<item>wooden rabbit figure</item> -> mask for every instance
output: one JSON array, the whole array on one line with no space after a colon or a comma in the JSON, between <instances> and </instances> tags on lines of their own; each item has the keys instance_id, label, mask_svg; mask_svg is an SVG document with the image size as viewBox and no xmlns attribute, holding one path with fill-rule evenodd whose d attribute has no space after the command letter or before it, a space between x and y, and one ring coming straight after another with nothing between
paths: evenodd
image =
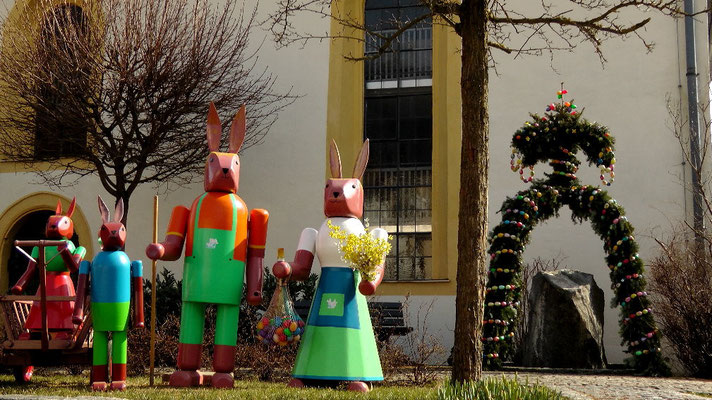
<instances>
[{"instance_id":1,"label":"wooden rabbit figure","mask_svg":"<svg viewBox=\"0 0 712 400\"><path fill-rule=\"evenodd\" d=\"M349 234L362 234L366 231L360 220L363 213L363 188L360 180L366 168L369 152L369 144L367 139L362 146L353 171L353 178L342 178L340 157L336 143L332 141L330 149L330 164L332 178L327 181L324 193L324 212L327 218L318 231L309 227L302 231L294 261L288 264L276 263L272 269L276 277L303 280L309 276L315 251L321 265L321 273L293 371L289 386L298 387L326 381L348 381L348 390L366 392L370 390L369 382L383 380L382 370L365 295L373 295L383 278L383 262L379 267L375 281L362 281L360 273L349 266L342 258L337 239L331 238L327 220ZM380 239L386 239L388 235L384 229L372 229L371 234Z\"/></svg>"},{"instance_id":2,"label":"wooden rabbit figure","mask_svg":"<svg viewBox=\"0 0 712 400\"><path fill-rule=\"evenodd\" d=\"M262 265L265 249L268 218L268 212L263 209L254 209L248 214L248 208L237 194L239 180L240 160L237 154L245 138L245 109L244 104L234 118L230 131L229 148L227 153L219 152L221 125L215 106L211 102L207 124L207 139L210 152L207 159L205 171L205 192L194 201L190 209L180 206L174 208L164 242L150 244L145 251L150 259L175 260L179 258L185 241L185 252L182 295L181 323L177 367L170 379L170 386L197 386L204 382L200 371L206 307L209 303L217 304L216 330L213 357L214 374L211 380L212 387L232 387L239 311L245 274L247 283L247 301L253 305L260 304L262 297Z\"/></svg>"},{"instance_id":3,"label":"wooden rabbit figure","mask_svg":"<svg viewBox=\"0 0 712 400\"><path fill-rule=\"evenodd\" d=\"M98 196L98 205L102 220L100 235L102 242L102 251L94 257L93 262L85 261L80 264L77 294L77 300L74 311L74 322L78 324L83 320L83 306L88 286L91 285L90 302L94 332L93 355L91 381L93 390L98 391L106 390L108 385L108 342L110 333L112 342L111 361L111 390L126 390L127 334L130 308L131 286L133 282L134 308L134 328L144 327L142 261L131 261L123 251L126 239L126 229L121 222L124 212L123 199L119 200L115 208L113 220L109 217L109 211L102 199Z\"/></svg>"},{"instance_id":4,"label":"wooden rabbit figure","mask_svg":"<svg viewBox=\"0 0 712 400\"><path fill-rule=\"evenodd\" d=\"M70 239L75 234L72 218L76 205L76 198L73 198L65 215L63 215L61 201L58 200L55 215L49 217L45 230L45 237L50 240L59 240L66 242L64 246L45 248L45 259L50 261L46 266L46 296L75 296L74 284L69 274L78 270L79 264L86 253L86 249L82 246L76 247ZM47 324L50 334L56 339L70 339L73 327L72 314L75 302L67 301L47 302ZM20 335L19 339L30 339L33 333L40 331L42 327L41 314L41 306L39 302L34 302L24 326L29 331ZM28 282L38 270L34 261L30 261L25 272L11 289L12 294L21 294ZM33 366L26 366L23 375L23 380L30 381L33 371ZM39 250L36 246L32 251L31 255L35 260L39 255ZM59 252L62 257L56 257Z\"/></svg>"}]
</instances>

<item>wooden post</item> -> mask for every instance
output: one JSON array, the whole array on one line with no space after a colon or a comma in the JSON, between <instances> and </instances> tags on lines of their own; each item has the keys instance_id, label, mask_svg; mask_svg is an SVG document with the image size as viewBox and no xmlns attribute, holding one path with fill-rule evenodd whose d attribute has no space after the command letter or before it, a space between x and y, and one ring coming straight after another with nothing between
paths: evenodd
<instances>
[{"instance_id":1,"label":"wooden post","mask_svg":"<svg viewBox=\"0 0 712 400\"><path fill-rule=\"evenodd\" d=\"M41 321L41 347L43 351L48 350L49 338L48 325L47 306L46 283L45 247L44 241L41 241L38 247L38 260L40 288Z\"/></svg>"},{"instance_id":2,"label":"wooden post","mask_svg":"<svg viewBox=\"0 0 712 400\"><path fill-rule=\"evenodd\" d=\"M156 314L156 291L157 269L157 261L152 259L151 308L151 322L150 345L150 386L154 386L155 351ZM153 207L154 211L153 220L153 243L157 243L158 235L158 196L155 194Z\"/></svg>"}]
</instances>

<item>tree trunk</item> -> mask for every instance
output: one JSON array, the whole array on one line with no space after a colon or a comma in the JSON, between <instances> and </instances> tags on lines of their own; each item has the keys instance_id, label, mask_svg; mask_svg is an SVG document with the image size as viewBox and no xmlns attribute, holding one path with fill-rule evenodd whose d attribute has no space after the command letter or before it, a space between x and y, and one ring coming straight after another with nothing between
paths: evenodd
<instances>
[{"instance_id":1,"label":"tree trunk","mask_svg":"<svg viewBox=\"0 0 712 400\"><path fill-rule=\"evenodd\" d=\"M453 382L481 379L482 351L481 337L487 265L486 254L486 243L488 208L488 164L489 160L488 143L489 138L488 115L488 64L486 0L463 0L460 13L461 21L462 53L461 89L462 99L462 136L458 244L457 283L455 341L452 376Z\"/></svg>"}]
</instances>

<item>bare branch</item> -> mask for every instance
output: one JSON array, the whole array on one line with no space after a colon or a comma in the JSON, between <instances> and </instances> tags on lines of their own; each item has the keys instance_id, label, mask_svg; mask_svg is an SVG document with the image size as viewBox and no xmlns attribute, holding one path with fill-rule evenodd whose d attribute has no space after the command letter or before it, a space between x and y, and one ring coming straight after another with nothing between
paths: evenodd
<instances>
[{"instance_id":1,"label":"bare branch","mask_svg":"<svg viewBox=\"0 0 712 400\"><path fill-rule=\"evenodd\" d=\"M248 107L247 136L243 150L260 143L276 120L278 113L295 100L294 94L276 91L276 78L256 63L259 46L250 46L249 38L256 26L256 9L245 10L232 0L217 7L207 0L170 0L159 2L148 0L108 0L83 8L47 0L39 0L38 5L23 16L23 21L42 21L36 26L27 27L23 22L5 20L0 59L0 87L6 96L0 99L0 156L35 168L38 160L52 167L36 171L45 184L60 186L89 175L96 175L109 193L126 200L139 185L150 183L177 186L186 184L200 174L207 152L205 144L205 118L209 101L214 101L220 111L232 114L244 102ZM227 125L233 115L223 117Z\"/></svg>"}]
</instances>

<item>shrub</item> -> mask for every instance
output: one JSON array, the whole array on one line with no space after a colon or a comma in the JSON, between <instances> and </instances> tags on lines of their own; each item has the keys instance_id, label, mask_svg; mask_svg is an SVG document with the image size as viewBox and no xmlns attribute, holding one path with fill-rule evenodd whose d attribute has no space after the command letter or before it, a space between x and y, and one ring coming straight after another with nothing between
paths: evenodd
<instances>
[{"instance_id":1,"label":"shrub","mask_svg":"<svg viewBox=\"0 0 712 400\"><path fill-rule=\"evenodd\" d=\"M712 378L712 259L709 248L705 249L699 242L685 239L684 235L677 233L665 242L658 240L662 253L652 261L650 267L651 280L650 285L652 301L664 336L674 351L674 356L690 375L701 378ZM712 244L712 236L702 234L701 238L707 245Z\"/></svg>"},{"instance_id":2,"label":"shrub","mask_svg":"<svg viewBox=\"0 0 712 400\"><path fill-rule=\"evenodd\" d=\"M245 293L240 307L236 361L237 368L250 368L260 380L267 380L290 372L296 356L296 348L269 349L254 339L255 325L267 307L276 286L276 280L266 267L264 271L263 302L257 307L247 305ZM172 272L164 268L157 277L156 288L156 326L156 367L175 367L176 361L180 329L180 320L182 297L182 281L177 279ZM144 287L144 314L146 318L146 329L130 329L128 336L129 356L128 354L129 374L143 374L149 367L150 342L151 282L147 281ZM203 352L203 368L209 368L212 362L212 347L215 331L215 305L209 305L206 310L206 316ZM310 301L316 289L317 275L311 274L309 278L302 282L289 282L289 288L293 299Z\"/></svg>"},{"instance_id":3,"label":"shrub","mask_svg":"<svg viewBox=\"0 0 712 400\"><path fill-rule=\"evenodd\" d=\"M508 379L504 377L498 379L491 378L475 382L469 381L463 384L459 383L453 383L449 381L444 382L438 390L438 400L444 400L542 400L562 400L566 398L561 393L539 384L529 385L528 379L522 384L515 379Z\"/></svg>"}]
</instances>

